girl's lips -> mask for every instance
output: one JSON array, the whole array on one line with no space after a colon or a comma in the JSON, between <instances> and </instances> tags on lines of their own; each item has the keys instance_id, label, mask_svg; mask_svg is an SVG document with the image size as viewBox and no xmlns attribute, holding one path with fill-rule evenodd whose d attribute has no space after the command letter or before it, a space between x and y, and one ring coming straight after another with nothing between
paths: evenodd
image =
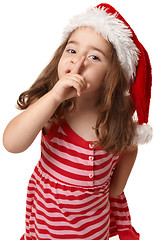
<instances>
[{"instance_id":1,"label":"girl's lips","mask_svg":"<svg viewBox=\"0 0 160 240\"><path fill-rule=\"evenodd\" d=\"M66 74L70 73L72 71L68 69L67 71L66 69Z\"/></svg>"}]
</instances>

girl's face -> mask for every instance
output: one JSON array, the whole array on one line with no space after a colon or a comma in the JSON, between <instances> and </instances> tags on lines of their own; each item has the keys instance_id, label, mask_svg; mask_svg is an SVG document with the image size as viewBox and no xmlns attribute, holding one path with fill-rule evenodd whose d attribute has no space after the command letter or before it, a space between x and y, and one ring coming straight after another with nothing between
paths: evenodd
<instances>
[{"instance_id":1,"label":"girl's face","mask_svg":"<svg viewBox=\"0 0 160 240\"><path fill-rule=\"evenodd\" d=\"M90 92L95 92L101 91L102 83L107 73L108 65L109 54L111 49L111 45L104 39L102 35L98 34L92 29L88 27L82 27L75 30L71 35L64 51L58 65L58 75L59 79L68 73L72 71L73 68L77 61L79 61L84 55L85 60L78 73L78 74L82 75L87 83L90 83L90 88L85 91L85 93Z\"/></svg>"}]
</instances>

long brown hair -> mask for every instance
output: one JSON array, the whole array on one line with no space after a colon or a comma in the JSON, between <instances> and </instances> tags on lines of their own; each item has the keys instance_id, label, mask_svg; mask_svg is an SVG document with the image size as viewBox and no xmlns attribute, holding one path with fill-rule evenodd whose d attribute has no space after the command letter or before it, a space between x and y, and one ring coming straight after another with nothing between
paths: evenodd
<instances>
[{"instance_id":1,"label":"long brown hair","mask_svg":"<svg viewBox=\"0 0 160 240\"><path fill-rule=\"evenodd\" d=\"M108 151L116 154L122 151L127 150L131 150L135 149L135 145L133 145L133 141L135 134L136 125L133 120L134 106L131 98L129 93L130 85L129 80L127 76L124 72L120 64L116 51L112 46L109 64L110 64L107 75L104 80L103 85L100 105L99 114L97 121L95 130L98 137L99 141L97 145L102 147Z\"/></svg>"},{"instance_id":2,"label":"long brown hair","mask_svg":"<svg viewBox=\"0 0 160 240\"><path fill-rule=\"evenodd\" d=\"M111 43L111 50L109 62L109 67L107 75L104 80L103 85L103 90L100 101L99 108L99 113L96 124L95 129L96 134L99 140L96 146L100 146L107 151L112 153L117 154L124 150L133 149L133 139L135 135L135 124L133 121L133 117L134 107L129 94L125 94L129 91L130 86L127 77L122 69L117 56L116 51ZM24 110L33 102L38 99L51 90L58 80L58 72L57 74L58 64L60 59L70 36L69 36L66 41L62 43L55 53L52 59L33 84L29 89L21 94L18 99L17 102L18 109ZM66 110L74 110L76 106L76 102L75 99L69 99L59 105L59 106L51 118L55 121L60 122L63 117Z\"/></svg>"}]
</instances>

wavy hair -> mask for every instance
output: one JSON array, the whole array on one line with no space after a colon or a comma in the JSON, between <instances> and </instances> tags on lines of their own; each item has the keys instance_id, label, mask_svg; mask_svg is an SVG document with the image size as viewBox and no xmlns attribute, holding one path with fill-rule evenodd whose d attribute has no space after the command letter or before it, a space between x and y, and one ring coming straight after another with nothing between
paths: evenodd
<instances>
[{"instance_id":1,"label":"wavy hair","mask_svg":"<svg viewBox=\"0 0 160 240\"><path fill-rule=\"evenodd\" d=\"M96 123L95 130L97 136L99 140L94 146L100 146L108 152L115 154L119 154L121 152L125 150L129 150L134 148L133 143L133 139L135 135L135 124L133 120L134 107L131 98L129 94L128 94L130 86L129 81L120 64L117 56L116 51L111 43L111 50L109 58L109 67L106 76L104 80L102 89L103 89L100 101L99 108L99 112ZM33 84L28 90L21 93L17 101L17 105L18 109L22 110L26 109L29 105L44 95L51 90L58 80L58 75L57 70L59 61L68 42L69 36L66 41L63 42L56 51L53 57L49 63L41 73ZM60 123L64 116L64 111L73 111L76 107L76 98L72 99L69 99L61 103L53 115L51 119L55 122Z\"/></svg>"}]
</instances>

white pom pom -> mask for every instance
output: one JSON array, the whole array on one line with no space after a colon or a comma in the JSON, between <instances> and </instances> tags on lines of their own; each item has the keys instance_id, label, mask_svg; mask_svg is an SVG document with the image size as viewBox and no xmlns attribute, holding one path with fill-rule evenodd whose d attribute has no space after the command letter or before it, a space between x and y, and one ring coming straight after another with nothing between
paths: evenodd
<instances>
[{"instance_id":1,"label":"white pom pom","mask_svg":"<svg viewBox=\"0 0 160 240\"><path fill-rule=\"evenodd\" d=\"M144 144L149 142L150 141L151 141L153 135L153 131L152 127L148 124L143 124L141 125L137 124L136 133L133 143L134 141L134 144Z\"/></svg>"}]
</instances>

